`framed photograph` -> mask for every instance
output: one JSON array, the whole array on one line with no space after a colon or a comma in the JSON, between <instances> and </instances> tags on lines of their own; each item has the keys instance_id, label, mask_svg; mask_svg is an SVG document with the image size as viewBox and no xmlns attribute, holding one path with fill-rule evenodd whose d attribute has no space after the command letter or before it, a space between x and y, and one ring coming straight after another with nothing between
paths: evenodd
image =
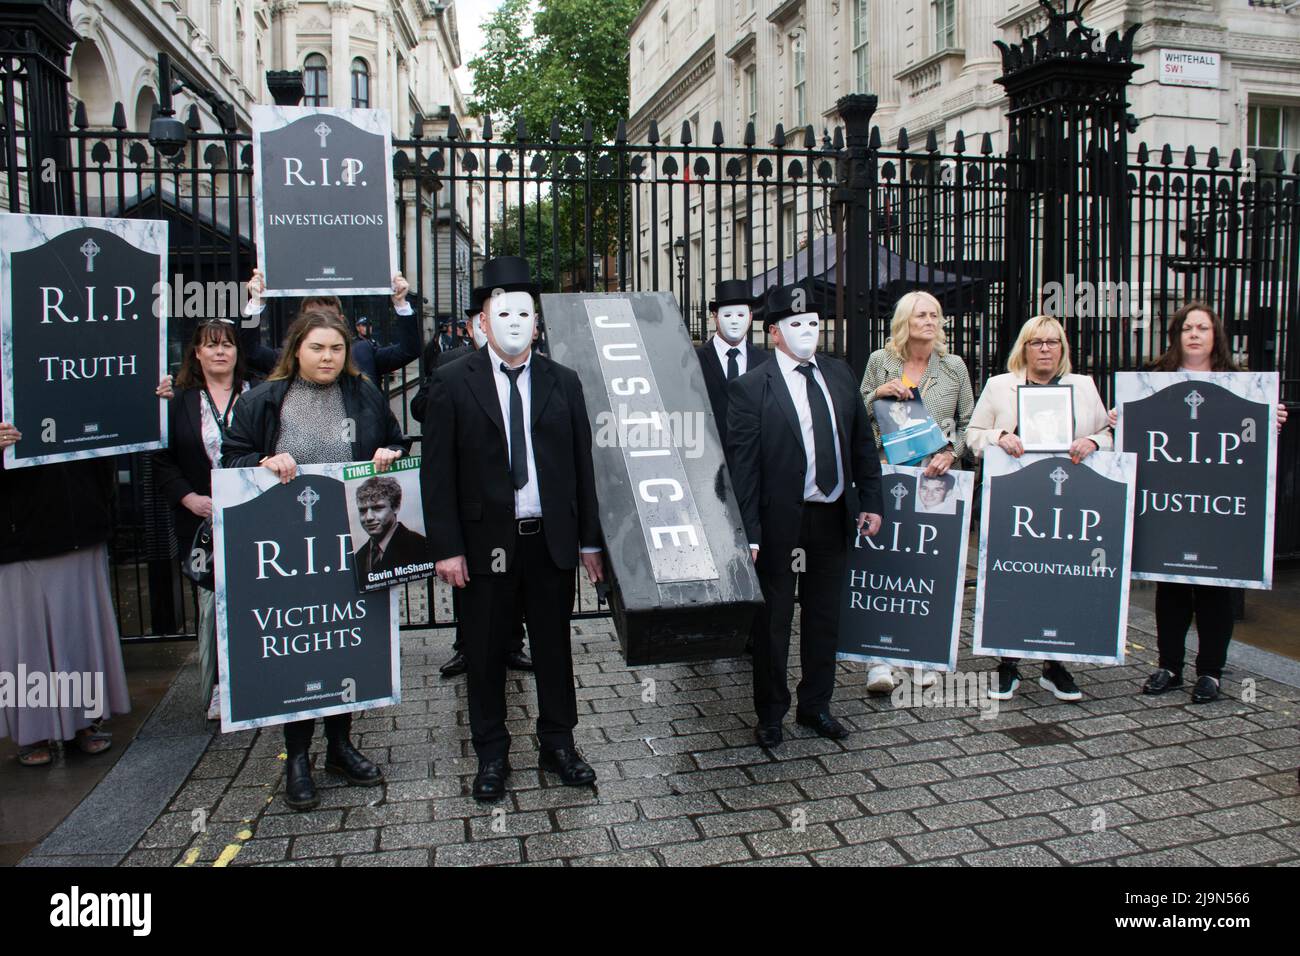
<instances>
[{"instance_id":1,"label":"framed photograph","mask_svg":"<svg viewBox=\"0 0 1300 956\"><path fill-rule=\"evenodd\" d=\"M1074 423L1073 390L1069 385L1023 386L1017 389L1017 408L1020 438L1026 452L1056 453L1068 451L1073 441Z\"/></svg>"}]
</instances>

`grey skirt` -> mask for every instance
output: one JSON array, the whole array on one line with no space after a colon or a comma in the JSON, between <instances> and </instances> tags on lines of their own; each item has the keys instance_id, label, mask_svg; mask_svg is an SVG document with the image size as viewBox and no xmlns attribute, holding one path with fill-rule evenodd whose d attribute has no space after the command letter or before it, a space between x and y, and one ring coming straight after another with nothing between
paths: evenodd
<instances>
[{"instance_id":1,"label":"grey skirt","mask_svg":"<svg viewBox=\"0 0 1300 956\"><path fill-rule=\"evenodd\" d=\"M20 747L48 740L69 740L96 720L131 708L110 590L106 544L48 558L0 564L0 678L7 686L0 687L0 738L12 737Z\"/></svg>"}]
</instances>

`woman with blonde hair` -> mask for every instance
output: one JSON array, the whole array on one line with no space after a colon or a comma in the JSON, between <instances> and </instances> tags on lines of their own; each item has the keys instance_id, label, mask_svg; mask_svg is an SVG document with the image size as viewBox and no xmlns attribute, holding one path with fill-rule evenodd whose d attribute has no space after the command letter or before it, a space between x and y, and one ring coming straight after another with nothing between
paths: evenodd
<instances>
[{"instance_id":1,"label":"woman with blonde hair","mask_svg":"<svg viewBox=\"0 0 1300 956\"><path fill-rule=\"evenodd\" d=\"M966 432L974 404L973 392L967 366L961 358L949 353L943 329L944 319L940 302L926 291L913 291L902 296L896 305L886 346L873 352L868 360L860 389L867 409L881 460L885 460L879 423L875 420L874 402L879 399L909 399L916 389L926 410L949 440L950 444L920 461L928 477L943 475L960 461L966 450ZM895 685L890 665L878 664L868 670L868 689L874 692L889 692ZM934 672L913 671L923 687L935 682Z\"/></svg>"},{"instance_id":2,"label":"woman with blonde hair","mask_svg":"<svg viewBox=\"0 0 1300 956\"><path fill-rule=\"evenodd\" d=\"M247 393L235 406L234 418L221 449L223 467L265 467L286 484L296 477L298 465L372 460L382 472L410 448L384 396L357 368L351 356L351 337L341 317L330 311L314 310L303 312L291 326L277 364L267 382ZM316 721L311 719L284 724L287 758L285 801L294 810L308 810L320 802L311 775L309 754ZM382 771L353 747L350 740L351 713L324 718L327 746L325 767L357 785L372 786L384 782Z\"/></svg>"},{"instance_id":3,"label":"woman with blonde hair","mask_svg":"<svg viewBox=\"0 0 1300 956\"><path fill-rule=\"evenodd\" d=\"M996 445L1014 458L1025 454L1019 433L1017 393L1019 389L1058 384L1072 387L1074 415L1070 458L1076 465L1094 451L1114 447L1106 411L1095 384L1090 377L1073 373L1064 329L1056 317L1039 315L1028 320L1021 329L1008 357L1007 372L990 378L984 387L972 415L966 435L971 450L979 458L990 445ZM1044 662L1040 685L1061 700L1080 700L1082 695L1066 668L1059 662ZM989 696L999 700L1010 700L1020 682L1018 659L1003 658L999 664L997 686Z\"/></svg>"}]
</instances>

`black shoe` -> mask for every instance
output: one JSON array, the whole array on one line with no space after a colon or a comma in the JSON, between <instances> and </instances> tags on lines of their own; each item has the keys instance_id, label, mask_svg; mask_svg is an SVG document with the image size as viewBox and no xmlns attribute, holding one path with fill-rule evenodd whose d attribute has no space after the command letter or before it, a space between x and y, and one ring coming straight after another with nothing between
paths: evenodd
<instances>
[{"instance_id":1,"label":"black shoe","mask_svg":"<svg viewBox=\"0 0 1300 956\"><path fill-rule=\"evenodd\" d=\"M758 744L764 748L771 749L780 745L783 741L783 735L780 723L775 725L761 725L756 728L755 735Z\"/></svg>"},{"instance_id":2,"label":"black shoe","mask_svg":"<svg viewBox=\"0 0 1300 956\"><path fill-rule=\"evenodd\" d=\"M349 740L345 738L340 741L329 741L327 748L325 766L326 770L343 776L350 784L362 786L374 786L385 782L381 769L355 749Z\"/></svg>"},{"instance_id":3,"label":"black shoe","mask_svg":"<svg viewBox=\"0 0 1300 956\"><path fill-rule=\"evenodd\" d=\"M1146 680L1142 687L1142 693L1149 695L1158 695L1179 687L1183 686L1183 680L1180 675L1163 668L1159 668Z\"/></svg>"},{"instance_id":4,"label":"black shoe","mask_svg":"<svg viewBox=\"0 0 1300 956\"><path fill-rule=\"evenodd\" d=\"M1059 662L1053 662L1045 664L1039 682L1040 686L1049 691L1059 700L1070 701L1076 701L1082 699L1082 693L1077 686L1066 668Z\"/></svg>"},{"instance_id":5,"label":"black shoe","mask_svg":"<svg viewBox=\"0 0 1300 956\"><path fill-rule=\"evenodd\" d=\"M286 780L284 798L286 805L296 811L306 811L316 808L320 802L311 774L310 760L307 751L292 753L288 755L286 766Z\"/></svg>"},{"instance_id":6,"label":"black shoe","mask_svg":"<svg viewBox=\"0 0 1300 956\"><path fill-rule=\"evenodd\" d=\"M481 762L473 782L472 795L477 802L496 802L505 796L505 784L511 770L507 758L500 758Z\"/></svg>"},{"instance_id":7,"label":"black shoe","mask_svg":"<svg viewBox=\"0 0 1300 956\"><path fill-rule=\"evenodd\" d=\"M565 786L581 786L593 784L597 778L593 768L585 762L576 750L568 748L556 748L552 750L543 749L539 755L539 765L542 769L558 774Z\"/></svg>"},{"instance_id":8,"label":"black shoe","mask_svg":"<svg viewBox=\"0 0 1300 956\"><path fill-rule=\"evenodd\" d=\"M848 729L828 712L810 715L796 714L796 723L814 730L821 737L836 740L844 739L850 735Z\"/></svg>"},{"instance_id":9,"label":"black shoe","mask_svg":"<svg viewBox=\"0 0 1300 956\"><path fill-rule=\"evenodd\" d=\"M1191 701L1196 704L1212 702L1218 699L1220 695L1220 682L1215 678L1209 675L1199 676L1192 692Z\"/></svg>"},{"instance_id":10,"label":"black shoe","mask_svg":"<svg viewBox=\"0 0 1300 956\"><path fill-rule=\"evenodd\" d=\"M440 669L440 676L444 679L455 677L465 673L467 667L467 663L462 652L456 651L453 656Z\"/></svg>"},{"instance_id":11,"label":"black shoe","mask_svg":"<svg viewBox=\"0 0 1300 956\"><path fill-rule=\"evenodd\" d=\"M989 698L996 700L1011 700L1020 683L1020 674L1017 666L1013 664L1000 663L997 668L997 675L996 686L989 691Z\"/></svg>"},{"instance_id":12,"label":"black shoe","mask_svg":"<svg viewBox=\"0 0 1300 956\"><path fill-rule=\"evenodd\" d=\"M534 665L529 655L521 650L510 653L508 657L508 668L512 670L528 671L530 672L534 670Z\"/></svg>"}]
</instances>

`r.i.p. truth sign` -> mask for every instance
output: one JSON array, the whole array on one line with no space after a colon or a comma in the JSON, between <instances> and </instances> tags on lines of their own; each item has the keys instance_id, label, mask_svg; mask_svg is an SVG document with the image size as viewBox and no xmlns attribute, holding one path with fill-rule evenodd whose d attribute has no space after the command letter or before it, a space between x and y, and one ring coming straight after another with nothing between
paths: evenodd
<instances>
[{"instance_id":1,"label":"r.i.p. truth sign","mask_svg":"<svg viewBox=\"0 0 1300 956\"><path fill-rule=\"evenodd\" d=\"M0 214L0 368L2 416L20 430L22 441L5 449L5 468L15 468L156 449L166 445L167 409L154 393L164 369L167 328L167 298L163 293L167 259L167 223L160 221Z\"/></svg>"}]
</instances>

